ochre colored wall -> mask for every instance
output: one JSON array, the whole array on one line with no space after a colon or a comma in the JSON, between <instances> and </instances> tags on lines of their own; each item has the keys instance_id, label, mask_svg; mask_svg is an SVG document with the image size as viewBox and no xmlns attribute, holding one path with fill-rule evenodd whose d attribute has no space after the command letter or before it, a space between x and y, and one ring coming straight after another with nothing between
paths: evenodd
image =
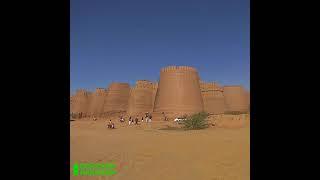
<instances>
[{"instance_id":1,"label":"ochre colored wall","mask_svg":"<svg viewBox=\"0 0 320 180\"><path fill-rule=\"evenodd\" d=\"M76 113L81 113L86 114L88 113L88 109L90 105L91 97L91 93L86 91L82 89L78 89L80 90L77 90L75 95L73 99L72 98L73 104L73 112Z\"/></svg>"},{"instance_id":2,"label":"ochre colored wall","mask_svg":"<svg viewBox=\"0 0 320 180\"><path fill-rule=\"evenodd\" d=\"M160 79L157 93L156 97L155 102L154 112L159 113L164 112L167 114L177 113L181 113L190 114L203 111L203 102L200 89L198 72L195 68L184 66L170 66L161 69L160 75Z\"/></svg>"},{"instance_id":3,"label":"ochre colored wall","mask_svg":"<svg viewBox=\"0 0 320 180\"><path fill-rule=\"evenodd\" d=\"M246 103L248 107L248 111L250 111L250 92L249 91L245 91L246 97L247 102Z\"/></svg>"},{"instance_id":4,"label":"ochre colored wall","mask_svg":"<svg viewBox=\"0 0 320 180\"><path fill-rule=\"evenodd\" d=\"M89 112L90 116L94 116L97 117L101 116L104 111L104 106L105 100L107 93L106 89L102 88L97 88L95 92L93 94L92 92L92 97L91 102L89 108Z\"/></svg>"},{"instance_id":5,"label":"ochre colored wall","mask_svg":"<svg viewBox=\"0 0 320 180\"><path fill-rule=\"evenodd\" d=\"M200 82L200 86L203 100L204 106L204 111L213 114L220 114L224 113L224 100L223 89L219 84L212 82L210 83Z\"/></svg>"},{"instance_id":6,"label":"ochre colored wall","mask_svg":"<svg viewBox=\"0 0 320 180\"><path fill-rule=\"evenodd\" d=\"M130 87L128 83L111 83L107 90L108 91L104 106L104 112L115 111L125 111L127 110L128 102L129 97Z\"/></svg>"},{"instance_id":7,"label":"ochre colored wall","mask_svg":"<svg viewBox=\"0 0 320 180\"><path fill-rule=\"evenodd\" d=\"M155 100L158 88L158 83L153 83L152 90L152 112L154 110Z\"/></svg>"},{"instance_id":8,"label":"ochre colored wall","mask_svg":"<svg viewBox=\"0 0 320 180\"><path fill-rule=\"evenodd\" d=\"M70 112L75 113L81 113L88 115L93 115L98 117L111 111L127 111L127 114L134 115L149 112L153 112L155 116L162 116L160 112L164 112L169 116L175 116L185 114L190 114L205 111L214 114L219 114L228 111L235 111L248 112L250 109L250 92L245 90L242 86L226 86L222 87L218 84L213 82L207 83L200 80L197 70L193 67L181 66L171 66L160 69L160 82L153 82L145 80L141 80L137 81L135 86L131 88L128 83L111 83L107 89L101 88L97 88L95 92L91 93L82 89L77 90L75 95L70 96Z\"/></svg>"},{"instance_id":9,"label":"ochre colored wall","mask_svg":"<svg viewBox=\"0 0 320 180\"><path fill-rule=\"evenodd\" d=\"M131 116L141 114L143 114L147 112L152 112L153 104L153 83L149 81L144 80L140 80L136 82L136 86L131 88L129 97L127 114Z\"/></svg>"},{"instance_id":10,"label":"ochre colored wall","mask_svg":"<svg viewBox=\"0 0 320 180\"><path fill-rule=\"evenodd\" d=\"M74 111L74 96L70 96L70 113L73 113Z\"/></svg>"},{"instance_id":11,"label":"ochre colored wall","mask_svg":"<svg viewBox=\"0 0 320 180\"><path fill-rule=\"evenodd\" d=\"M225 111L234 111L247 112L248 110L248 102L246 94L244 88L241 86L224 86L223 91L224 91L225 103Z\"/></svg>"}]
</instances>

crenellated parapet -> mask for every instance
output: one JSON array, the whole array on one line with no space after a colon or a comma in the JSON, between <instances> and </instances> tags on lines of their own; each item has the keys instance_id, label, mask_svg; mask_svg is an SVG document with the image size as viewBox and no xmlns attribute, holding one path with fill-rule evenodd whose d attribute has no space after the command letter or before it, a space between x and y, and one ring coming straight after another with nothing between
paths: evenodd
<instances>
[{"instance_id":1,"label":"crenellated parapet","mask_svg":"<svg viewBox=\"0 0 320 180\"><path fill-rule=\"evenodd\" d=\"M105 96L107 92L107 89L103 88L96 88L96 89L94 93L96 95L101 96Z\"/></svg>"},{"instance_id":2,"label":"crenellated parapet","mask_svg":"<svg viewBox=\"0 0 320 180\"><path fill-rule=\"evenodd\" d=\"M221 87L218 83L214 82L208 82L200 81L200 85L201 91L219 91L223 92L223 87Z\"/></svg>"},{"instance_id":3,"label":"crenellated parapet","mask_svg":"<svg viewBox=\"0 0 320 180\"><path fill-rule=\"evenodd\" d=\"M168 66L163 68L162 67L161 72L197 72L197 70L195 68L187 66Z\"/></svg>"}]
</instances>

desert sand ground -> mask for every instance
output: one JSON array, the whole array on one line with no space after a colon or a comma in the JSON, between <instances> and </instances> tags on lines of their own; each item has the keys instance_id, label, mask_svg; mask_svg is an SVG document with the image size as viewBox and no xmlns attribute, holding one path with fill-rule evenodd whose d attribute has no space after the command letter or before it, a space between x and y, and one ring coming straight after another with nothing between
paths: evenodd
<instances>
[{"instance_id":1,"label":"desert sand ground","mask_svg":"<svg viewBox=\"0 0 320 180\"><path fill-rule=\"evenodd\" d=\"M154 121L150 124L140 123L140 125L128 126L128 122L122 123L113 120L116 124L116 129L108 129L106 126L107 119L98 119L97 121L87 120L78 120L70 122L71 145L70 160L70 165L74 163L105 163L114 162L117 167L117 174L112 176L73 176L72 171L70 166L70 179L75 179L118 180L250 180L250 132L249 117L242 119L238 119L239 116L230 116L211 118L210 122L214 122L217 124L206 129L185 131L177 130L159 130L161 127L174 126L173 122Z\"/></svg>"}]
</instances>

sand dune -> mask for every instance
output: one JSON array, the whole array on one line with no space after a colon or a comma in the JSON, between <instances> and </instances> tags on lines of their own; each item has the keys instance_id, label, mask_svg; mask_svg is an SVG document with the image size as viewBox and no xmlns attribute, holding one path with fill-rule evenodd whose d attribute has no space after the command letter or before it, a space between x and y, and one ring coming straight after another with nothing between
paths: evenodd
<instances>
[{"instance_id":1,"label":"sand dune","mask_svg":"<svg viewBox=\"0 0 320 180\"><path fill-rule=\"evenodd\" d=\"M216 125L204 130L192 130L188 131L170 130L159 130L159 128L168 126L174 126L174 122L159 122L155 121L148 125L144 123L140 125L128 127L128 123L122 123L116 122L117 129L111 130L106 128L106 120L98 119L98 121L84 120L78 120L70 122L71 137L71 165L76 162L102 163L113 162L117 165L118 174L111 176L80 176L74 177L71 172L70 179L84 179L137 180L212 180L250 180L250 128L248 118L244 120L226 116L224 119L211 117L211 122L215 122Z\"/></svg>"}]
</instances>

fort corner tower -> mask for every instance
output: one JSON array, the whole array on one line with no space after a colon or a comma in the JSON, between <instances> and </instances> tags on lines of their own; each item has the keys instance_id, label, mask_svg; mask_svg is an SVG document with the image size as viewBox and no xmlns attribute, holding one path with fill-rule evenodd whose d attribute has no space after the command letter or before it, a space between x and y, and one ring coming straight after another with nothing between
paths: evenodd
<instances>
[{"instance_id":1,"label":"fort corner tower","mask_svg":"<svg viewBox=\"0 0 320 180\"><path fill-rule=\"evenodd\" d=\"M161 69L160 74L160 80L158 85L158 89L156 94L154 108L154 112L157 113L165 112L167 114L190 114L199 112L203 111L203 102L201 92L200 90L199 77L197 70L195 68L186 66L170 66Z\"/></svg>"}]
</instances>

